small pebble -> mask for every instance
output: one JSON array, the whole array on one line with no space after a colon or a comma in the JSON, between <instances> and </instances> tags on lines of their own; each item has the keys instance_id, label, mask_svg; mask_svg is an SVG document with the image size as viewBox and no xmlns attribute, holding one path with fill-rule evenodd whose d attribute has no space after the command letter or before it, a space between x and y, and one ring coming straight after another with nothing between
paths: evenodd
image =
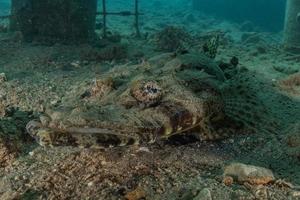
<instances>
[{"instance_id":1,"label":"small pebble","mask_svg":"<svg viewBox=\"0 0 300 200\"><path fill-rule=\"evenodd\" d=\"M88 183L88 187L92 187L94 185L94 181L93 183L92 181Z\"/></svg>"},{"instance_id":2,"label":"small pebble","mask_svg":"<svg viewBox=\"0 0 300 200\"><path fill-rule=\"evenodd\" d=\"M300 196L300 191L295 191L292 193L292 197L294 197L299 198Z\"/></svg>"},{"instance_id":3,"label":"small pebble","mask_svg":"<svg viewBox=\"0 0 300 200\"><path fill-rule=\"evenodd\" d=\"M76 62L72 62L70 65L76 68L79 68L80 66L80 62L79 61L74 61Z\"/></svg>"},{"instance_id":4,"label":"small pebble","mask_svg":"<svg viewBox=\"0 0 300 200\"><path fill-rule=\"evenodd\" d=\"M140 147L138 150L138 152L142 152L153 153L148 149L150 148L144 147Z\"/></svg>"},{"instance_id":5,"label":"small pebble","mask_svg":"<svg viewBox=\"0 0 300 200\"><path fill-rule=\"evenodd\" d=\"M212 200L212 196L210 190L208 188L204 188L204 189L200 191L198 195L194 198L192 199L195 200Z\"/></svg>"}]
</instances>

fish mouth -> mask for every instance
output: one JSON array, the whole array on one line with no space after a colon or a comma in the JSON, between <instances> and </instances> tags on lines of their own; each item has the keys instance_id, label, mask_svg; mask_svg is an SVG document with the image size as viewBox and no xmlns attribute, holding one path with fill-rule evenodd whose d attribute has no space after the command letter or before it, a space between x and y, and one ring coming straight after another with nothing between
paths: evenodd
<instances>
[{"instance_id":1,"label":"fish mouth","mask_svg":"<svg viewBox=\"0 0 300 200\"><path fill-rule=\"evenodd\" d=\"M124 146L135 145L139 144L139 138L136 133L132 132L126 132L118 130L104 128L74 127L70 127L63 130L62 129L58 129L46 127L43 126L42 123L36 120L32 120L26 125L26 129L30 136L36 140L38 144L45 147L54 146L71 146L85 148L107 148L111 147Z\"/></svg>"},{"instance_id":2,"label":"fish mouth","mask_svg":"<svg viewBox=\"0 0 300 200\"><path fill-rule=\"evenodd\" d=\"M128 134L124 133L121 133L120 130L114 130L102 128L90 128L86 127L84 128L72 127L65 130L65 131L69 136L71 140L75 140L75 143L79 145L80 146L87 148L96 147L109 147L126 146L135 145L139 144L139 138L133 133Z\"/></svg>"}]
</instances>

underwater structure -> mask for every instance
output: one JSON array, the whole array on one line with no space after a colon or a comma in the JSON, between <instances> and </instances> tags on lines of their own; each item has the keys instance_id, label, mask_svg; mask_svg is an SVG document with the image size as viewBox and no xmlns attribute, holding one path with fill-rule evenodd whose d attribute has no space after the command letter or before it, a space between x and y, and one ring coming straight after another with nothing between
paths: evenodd
<instances>
[{"instance_id":1,"label":"underwater structure","mask_svg":"<svg viewBox=\"0 0 300 200\"><path fill-rule=\"evenodd\" d=\"M285 23L284 40L284 44L287 50L298 53L300 53L300 1L298 0L287 0L286 15Z\"/></svg>"},{"instance_id":2,"label":"underwater structure","mask_svg":"<svg viewBox=\"0 0 300 200\"><path fill-rule=\"evenodd\" d=\"M86 41L92 39L94 35L95 24L97 8L97 0L21 0L12 0L10 28L13 32L17 30L22 32L25 40L29 41L34 40L48 40L46 39L64 41Z\"/></svg>"},{"instance_id":3,"label":"underwater structure","mask_svg":"<svg viewBox=\"0 0 300 200\"><path fill-rule=\"evenodd\" d=\"M85 42L92 41L95 37L95 33L96 15L102 15L102 23L103 38L107 37L107 16L119 16L123 17L132 16L134 17L134 26L137 38L141 36L139 25L139 16L144 14L139 12L139 0L134 0L134 11L124 11L112 12L107 10L107 0L102 0L102 11L97 12L97 6L98 0L46 0L42 1L36 0L12 0L11 11L11 15L3 16L3 18L10 18L10 31L21 31L25 41L60 41L72 43L73 42Z\"/></svg>"}]
</instances>

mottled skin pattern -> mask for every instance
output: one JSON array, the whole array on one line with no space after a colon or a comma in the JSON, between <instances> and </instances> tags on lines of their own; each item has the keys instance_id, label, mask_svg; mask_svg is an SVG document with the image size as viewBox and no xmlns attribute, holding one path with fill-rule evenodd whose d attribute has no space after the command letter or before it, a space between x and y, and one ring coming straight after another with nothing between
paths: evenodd
<instances>
[{"instance_id":1,"label":"mottled skin pattern","mask_svg":"<svg viewBox=\"0 0 300 200\"><path fill-rule=\"evenodd\" d=\"M151 59L138 65L117 66L107 72L94 84L80 85L68 93L60 105L51 106L38 120L30 121L26 127L28 132L41 146L78 146L86 148L97 148L152 143L160 139L166 139L174 135L188 133L195 134L200 140L214 140L227 137L232 129L228 125L224 112L222 98L216 86L224 81L222 72L214 62L204 55L196 53L177 55L168 54ZM98 90L102 94L97 94Z\"/></svg>"}]
</instances>

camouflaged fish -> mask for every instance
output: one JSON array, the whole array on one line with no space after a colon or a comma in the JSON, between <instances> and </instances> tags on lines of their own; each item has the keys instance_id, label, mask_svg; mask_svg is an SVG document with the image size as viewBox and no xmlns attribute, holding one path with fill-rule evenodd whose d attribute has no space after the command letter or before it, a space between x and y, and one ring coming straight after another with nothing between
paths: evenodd
<instances>
[{"instance_id":1,"label":"camouflaged fish","mask_svg":"<svg viewBox=\"0 0 300 200\"><path fill-rule=\"evenodd\" d=\"M37 120L29 122L26 127L29 134L42 146L77 146L87 148L97 148L152 143L158 140L167 139L174 135L181 134L194 134L201 140L215 140L224 138L233 134L236 123L224 112L227 108L222 93L219 89L225 79L223 72L214 61L202 54L196 53L189 53L182 55L164 54L137 65L116 66L92 83L80 84L69 92L60 104L50 108ZM240 110L236 110L229 113L237 114Z\"/></svg>"}]
</instances>

